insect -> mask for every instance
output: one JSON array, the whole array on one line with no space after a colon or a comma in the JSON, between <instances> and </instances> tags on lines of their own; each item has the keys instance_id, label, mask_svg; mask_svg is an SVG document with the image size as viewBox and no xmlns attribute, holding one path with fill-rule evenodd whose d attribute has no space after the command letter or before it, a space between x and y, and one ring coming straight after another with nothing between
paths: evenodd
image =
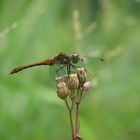
<instances>
[{"instance_id":1,"label":"insect","mask_svg":"<svg viewBox=\"0 0 140 140\"><path fill-rule=\"evenodd\" d=\"M59 65L59 66L55 71L57 76L59 76L59 71L64 70L62 71L67 71L65 72L68 76L69 75L72 73L72 68L73 70L77 68L77 67L81 67L79 66L78 65L79 62L83 62L83 57L82 59L78 53L66 54L62 52L60 53L57 55L51 58L46 59L40 62L35 63L22 66L15 68L10 72L10 74L14 74L23 70L29 68L42 65L47 65L51 66L55 65ZM100 60L100 61L104 61L101 57Z\"/></svg>"}]
</instances>

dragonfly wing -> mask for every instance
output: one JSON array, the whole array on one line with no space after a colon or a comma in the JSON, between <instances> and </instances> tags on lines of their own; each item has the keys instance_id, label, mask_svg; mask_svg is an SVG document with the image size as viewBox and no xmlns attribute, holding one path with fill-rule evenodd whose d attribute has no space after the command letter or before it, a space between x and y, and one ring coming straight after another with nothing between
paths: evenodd
<instances>
[{"instance_id":1,"label":"dragonfly wing","mask_svg":"<svg viewBox=\"0 0 140 140\"><path fill-rule=\"evenodd\" d=\"M67 73L67 69L66 65L55 64L55 65L50 66L49 71L50 76L54 78L55 80L56 77L60 77L66 75Z\"/></svg>"},{"instance_id":2,"label":"dragonfly wing","mask_svg":"<svg viewBox=\"0 0 140 140\"><path fill-rule=\"evenodd\" d=\"M93 73L94 73L99 69L104 66L104 62L101 58L85 57L82 59L77 64L73 64L73 66L70 66L70 73L76 73L77 68L84 68L88 71L86 72ZM59 77L64 76L68 74L67 65L59 64L55 64L51 66L50 67L49 71L51 78L52 76L55 80L56 77Z\"/></svg>"},{"instance_id":3,"label":"dragonfly wing","mask_svg":"<svg viewBox=\"0 0 140 140\"><path fill-rule=\"evenodd\" d=\"M94 75L100 70L105 67L105 62L103 58L95 57L84 57L83 59L82 57L81 63L83 63L83 66L86 70L89 75Z\"/></svg>"}]
</instances>

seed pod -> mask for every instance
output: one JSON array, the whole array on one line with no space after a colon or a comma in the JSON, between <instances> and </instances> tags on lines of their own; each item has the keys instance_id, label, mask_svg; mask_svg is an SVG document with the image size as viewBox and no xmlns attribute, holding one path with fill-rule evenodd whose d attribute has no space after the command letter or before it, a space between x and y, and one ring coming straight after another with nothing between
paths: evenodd
<instances>
[{"instance_id":1,"label":"seed pod","mask_svg":"<svg viewBox=\"0 0 140 140\"><path fill-rule=\"evenodd\" d=\"M58 97L64 100L64 98L65 100L70 92L65 83L63 82L61 82L57 84L57 90L58 88L57 93Z\"/></svg>"},{"instance_id":2,"label":"seed pod","mask_svg":"<svg viewBox=\"0 0 140 140\"><path fill-rule=\"evenodd\" d=\"M77 89L79 86L79 81L77 75L78 74L73 74L69 75L67 82L68 89L73 90Z\"/></svg>"},{"instance_id":3,"label":"seed pod","mask_svg":"<svg viewBox=\"0 0 140 140\"><path fill-rule=\"evenodd\" d=\"M58 77L54 80L56 81L56 85L57 85L62 82L63 82L63 81L62 77Z\"/></svg>"},{"instance_id":4,"label":"seed pod","mask_svg":"<svg viewBox=\"0 0 140 140\"><path fill-rule=\"evenodd\" d=\"M82 140L81 136L77 135L76 138L76 140Z\"/></svg>"},{"instance_id":5,"label":"seed pod","mask_svg":"<svg viewBox=\"0 0 140 140\"><path fill-rule=\"evenodd\" d=\"M80 84L82 84L86 82L87 78L86 72L84 68L78 68L77 70L77 74Z\"/></svg>"}]
</instances>

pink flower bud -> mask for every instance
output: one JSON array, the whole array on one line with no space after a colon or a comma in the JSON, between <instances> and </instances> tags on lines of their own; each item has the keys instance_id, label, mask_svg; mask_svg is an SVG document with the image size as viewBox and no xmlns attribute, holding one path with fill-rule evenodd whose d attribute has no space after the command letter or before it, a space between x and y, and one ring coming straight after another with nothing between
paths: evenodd
<instances>
[{"instance_id":1,"label":"pink flower bud","mask_svg":"<svg viewBox=\"0 0 140 140\"><path fill-rule=\"evenodd\" d=\"M86 91L91 87L91 83L88 81L84 83L82 89L84 90L82 91Z\"/></svg>"}]
</instances>

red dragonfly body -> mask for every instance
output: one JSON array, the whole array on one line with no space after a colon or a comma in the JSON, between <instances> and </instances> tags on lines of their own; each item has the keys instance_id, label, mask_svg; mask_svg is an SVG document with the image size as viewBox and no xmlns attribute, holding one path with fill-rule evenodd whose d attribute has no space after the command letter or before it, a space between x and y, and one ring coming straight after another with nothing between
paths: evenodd
<instances>
[{"instance_id":1,"label":"red dragonfly body","mask_svg":"<svg viewBox=\"0 0 140 140\"><path fill-rule=\"evenodd\" d=\"M69 76L71 67L74 68L74 65L76 62L77 64L80 59L82 60L79 55L80 54L75 53L68 55L64 53L60 53L56 56L51 58L49 58L43 61L32 64L30 64L18 67L13 69L10 73L11 74L13 74L25 69L30 68L36 66L45 65L49 65L49 66L57 64L63 65L62 66L63 69L66 65L67 69L67 73Z\"/></svg>"}]
</instances>

